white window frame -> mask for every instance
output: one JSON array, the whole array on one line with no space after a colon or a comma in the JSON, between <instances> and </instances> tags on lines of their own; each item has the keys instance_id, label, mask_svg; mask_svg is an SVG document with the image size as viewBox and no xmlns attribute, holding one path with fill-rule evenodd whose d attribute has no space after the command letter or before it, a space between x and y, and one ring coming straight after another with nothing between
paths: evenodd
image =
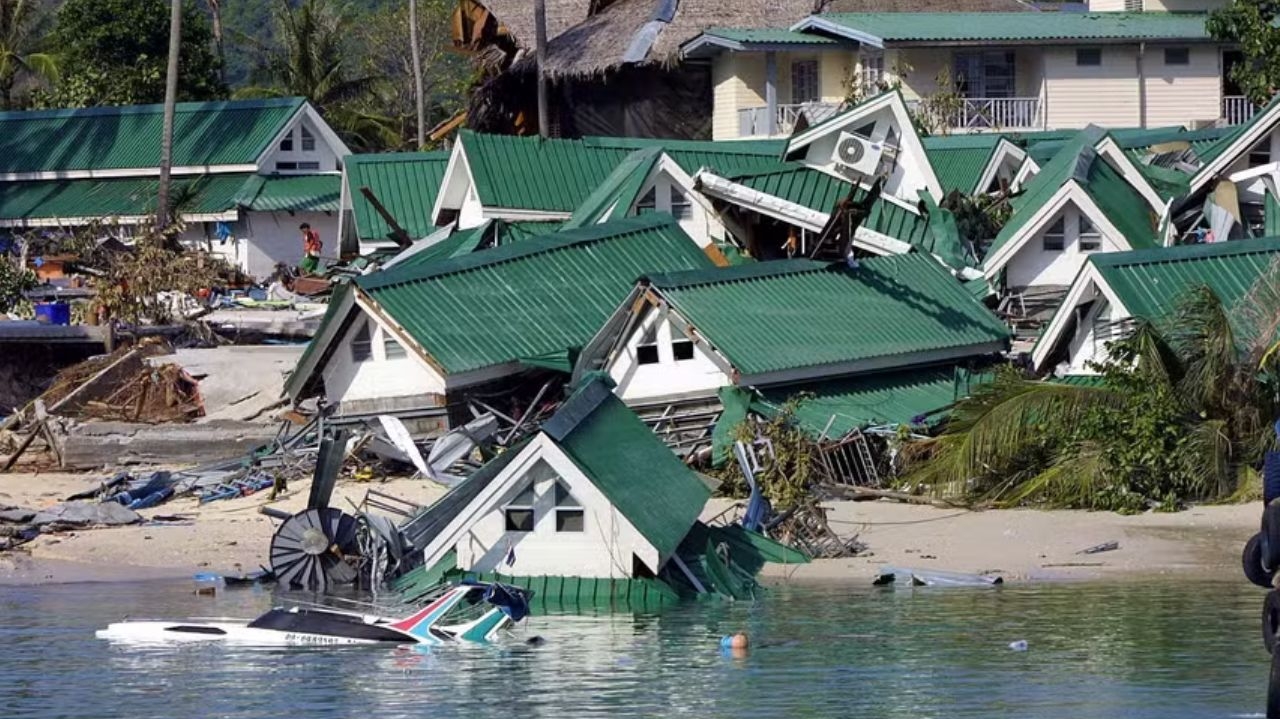
<instances>
[{"instance_id":1,"label":"white window frame","mask_svg":"<svg viewBox=\"0 0 1280 719\"><path fill-rule=\"evenodd\" d=\"M308 131L305 126L299 126L300 136L300 143L301 151L308 152L313 152L316 148L316 139L314 135Z\"/></svg>"},{"instance_id":2,"label":"white window frame","mask_svg":"<svg viewBox=\"0 0 1280 719\"><path fill-rule=\"evenodd\" d=\"M1066 229L1065 216L1060 214L1054 221L1047 226L1042 236L1042 250L1048 252L1061 252L1065 250L1066 242Z\"/></svg>"},{"instance_id":3,"label":"white window frame","mask_svg":"<svg viewBox=\"0 0 1280 719\"><path fill-rule=\"evenodd\" d=\"M821 101L820 64L818 60L813 58L799 60L793 60L790 65L791 93L791 103L796 105ZM800 90L806 91L801 94Z\"/></svg>"},{"instance_id":4,"label":"white window frame","mask_svg":"<svg viewBox=\"0 0 1280 719\"><path fill-rule=\"evenodd\" d=\"M585 509L573 496L569 489L563 485L559 479L553 484L554 526L555 533L585 533ZM579 529L562 529L560 517L562 513L566 515L576 514L579 519ZM558 495L563 492L563 498L572 503L562 503L562 498Z\"/></svg>"},{"instance_id":5,"label":"white window frame","mask_svg":"<svg viewBox=\"0 0 1280 719\"><path fill-rule=\"evenodd\" d=\"M536 528L536 498L531 484L524 489L517 493L511 502L502 506L504 528L504 532L510 533L527 534L532 533ZM510 511L528 512L529 518L529 529L511 529ZM528 492L530 500L527 504L519 500Z\"/></svg>"},{"instance_id":6,"label":"white window frame","mask_svg":"<svg viewBox=\"0 0 1280 719\"><path fill-rule=\"evenodd\" d=\"M369 321L362 318L360 326L353 335L350 345L350 355L352 362L358 364L373 360L373 339Z\"/></svg>"},{"instance_id":7,"label":"white window frame","mask_svg":"<svg viewBox=\"0 0 1280 719\"><path fill-rule=\"evenodd\" d=\"M1085 214L1080 214L1078 218L1078 231L1077 233L1079 248L1082 252L1095 252L1102 250L1103 238L1102 234L1089 218Z\"/></svg>"}]
</instances>

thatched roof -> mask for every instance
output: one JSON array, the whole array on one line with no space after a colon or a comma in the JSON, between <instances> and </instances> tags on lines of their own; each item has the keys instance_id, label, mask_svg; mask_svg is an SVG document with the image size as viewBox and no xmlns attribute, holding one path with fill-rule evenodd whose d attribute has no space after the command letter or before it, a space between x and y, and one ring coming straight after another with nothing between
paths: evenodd
<instances>
[{"instance_id":1,"label":"thatched roof","mask_svg":"<svg viewBox=\"0 0 1280 719\"><path fill-rule=\"evenodd\" d=\"M672 63L678 60L679 46L711 27L764 28L788 27L816 10L835 12L980 11L1008 11L1031 10L1030 6L1020 0L679 0L674 17L658 33L642 63ZM547 72L554 77L583 76L603 73L624 63L624 57L637 35L652 21L663 0L620 0L603 11L554 36L548 47ZM517 72L534 70L532 57L527 56L516 67ZM503 0L502 4L521 4L520 0ZM556 0L548 0L548 16L552 5Z\"/></svg>"},{"instance_id":2,"label":"thatched roof","mask_svg":"<svg viewBox=\"0 0 1280 719\"><path fill-rule=\"evenodd\" d=\"M479 0L500 22L514 38L518 46L532 52L535 42L534 3L530 0ZM587 19L590 0L546 0L547 24L547 33L549 40L554 38L575 25Z\"/></svg>"}]
</instances>

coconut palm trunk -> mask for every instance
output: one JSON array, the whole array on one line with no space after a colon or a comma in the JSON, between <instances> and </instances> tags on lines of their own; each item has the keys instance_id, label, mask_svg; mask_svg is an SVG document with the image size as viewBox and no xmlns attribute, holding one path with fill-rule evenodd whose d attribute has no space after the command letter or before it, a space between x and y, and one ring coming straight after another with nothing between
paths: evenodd
<instances>
[{"instance_id":1,"label":"coconut palm trunk","mask_svg":"<svg viewBox=\"0 0 1280 719\"><path fill-rule=\"evenodd\" d=\"M176 100L181 33L181 0L171 0L171 13L170 36L160 155L160 169L156 216L156 228L161 231L168 226L170 219L170 195L173 130Z\"/></svg>"}]
</instances>

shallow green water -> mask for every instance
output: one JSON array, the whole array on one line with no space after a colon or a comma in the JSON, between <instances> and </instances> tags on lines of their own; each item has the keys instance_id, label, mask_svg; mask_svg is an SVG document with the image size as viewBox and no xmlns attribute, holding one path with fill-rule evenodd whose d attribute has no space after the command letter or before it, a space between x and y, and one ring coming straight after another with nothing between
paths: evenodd
<instances>
[{"instance_id":1,"label":"shallow green water","mask_svg":"<svg viewBox=\"0 0 1280 719\"><path fill-rule=\"evenodd\" d=\"M1260 593L1241 582L1049 584L993 589L852 589L820 586L776 589L760 602L690 604L658 616L534 617L519 631L546 637L545 645L421 650L381 648L267 650L203 646L158 649L117 646L93 638L93 631L127 614L134 617L251 616L272 604L269 593L228 591L214 598L192 596L190 582L0 587L0 715L7 717L422 717L892 717L1179 718L1261 716L1268 663L1259 638ZM743 627L758 644L745 659L724 658L717 648L717 637ZM1013 652L1008 643L1027 639L1029 651Z\"/></svg>"}]
</instances>

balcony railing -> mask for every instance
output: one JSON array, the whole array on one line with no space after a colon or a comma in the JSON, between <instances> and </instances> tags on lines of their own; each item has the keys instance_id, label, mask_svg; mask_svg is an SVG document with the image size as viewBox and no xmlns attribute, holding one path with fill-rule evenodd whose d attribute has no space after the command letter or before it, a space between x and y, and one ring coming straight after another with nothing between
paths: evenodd
<instances>
[{"instance_id":1,"label":"balcony railing","mask_svg":"<svg viewBox=\"0 0 1280 719\"><path fill-rule=\"evenodd\" d=\"M923 113L926 123L940 129L973 131L1023 129L1043 129L1045 125L1041 112L1041 105L1039 97L1012 97L1008 98L957 98L954 103L936 102L927 104L917 101L910 105L914 112Z\"/></svg>"},{"instance_id":2,"label":"balcony railing","mask_svg":"<svg viewBox=\"0 0 1280 719\"><path fill-rule=\"evenodd\" d=\"M809 102L808 103L776 105L775 124L774 135L790 135L802 113L811 125L821 122L834 115L841 106L836 103ZM768 107L757 107L738 110L739 126L739 137L770 136L769 113Z\"/></svg>"},{"instance_id":3,"label":"balcony railing","mask_svg":"<svg viewBox=\"0 0 1280 719\"><path fill-rule=\"evenodd\" d=\"M1243 96L1223 96L1222 101L1222 117L1227 125L1236 125L1249 121L1258 112L1259 107Z\"/></svg>"}]
</instances>

